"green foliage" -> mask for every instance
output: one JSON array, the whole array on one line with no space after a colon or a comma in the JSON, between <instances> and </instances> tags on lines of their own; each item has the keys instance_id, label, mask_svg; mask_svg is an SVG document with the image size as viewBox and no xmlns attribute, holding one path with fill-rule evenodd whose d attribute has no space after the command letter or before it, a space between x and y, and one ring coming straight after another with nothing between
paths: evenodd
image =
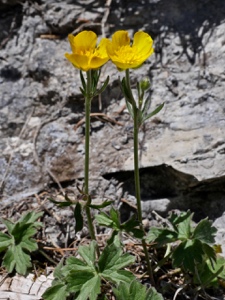
<instances>
[{"instance_id":1,"label":"green foliage","mask_svg":"<svg viewBox=\"0 0 225 300\"><path fill-rule=\"evenodd\" d=\"M96 214L95 218L101 227L102 226L108 227L113 229L113 233L112 236L116 235L119 232L125 231L126 232L133 235L134 236L141 239L143 236L143 232L142 230L137 227L139 227L139 223L134 214L128 221L127 221L121 224L120 223L120 216L118 210L116 210L112 207L110 210L109 215L103 212L100 212L97 216Z\"/></svg>"},{"instance_id":2,"label":"green foliage","mask_svg":"<svg viewBox=\"0 0 225 300\"><path fill-rule=\"evenodd\" d=\"M136 113L138 121L138 125L139 127L147 120L156 114L161 111L161 110L164 106L164 103L161 104L155 109L150 113L148 113L149 108L150 104L150 99L148 95L146 95L146 93L150 87L150 83L148 79L141 80L140 82L137 82L137 92L138 96L137 97L137 101L135 101L133 94L130 88L130 84L127 77L126 78L124 77L120 83L121 89L125 98L127 108L133 119L134 117L134 110L136 110Z\"/></svg>"},{"instance_id":3,"label":"green foliage","mask_svg":"<svg viewBox=\"0 0 225 300\"><path fill-rule=\"evenodd\" d=\"M91 98L92 98L99 95L100 94L105 90L109 82L109 76L108 76L100 88L98 88L98 85L101 73L101 69L97 69L99 70L90 70L91 74L91 84L90 95L87 94L89 94L87 91L87 84L82 72L81 70L80 73L80 77L82 85L82 87L80 87L80 90L84 97L88 96L87 95Z\"/></svg>"},{"instance_id":4,"label":"green foliage","mask_svg":"<svg viewBox=\"0 0 225 300\"><path fill-rule=\"evenodd\" d=\"M11 220L1 219L1 221L7 228L9 234L0 233L0 252L5 252L3 259L2 266L6 268L9 273L13 272L14 268L19 274L25 275L27 273L27 269L31 266L31 262L29 253L34 251L38 249L36 241L32 238L36 233L38 228L42 226L42 222L37 222L37 220L43 213L30 212L23 216L15 223Z\"/></svg>"},{"instance_id":5,"label":"green foliage","mask_svg":"<svg viewBox=\"0 0 225 300\"><path fill-rule=\"evenodd\" d=\"M51 198L49 198L49 202L50 201L56 205L57 207L62 208L70 206L74 206L74 211L75 227L75 231L76 233L82 230L83 228L84 221L83 218L83 207L79 201L72 201L66 194L64 195L65 201L57 201ZM87 206L93 209L100 210L112 204L113 201L109 200L103 201L103 203L99 204L91 204L91 200L89 195L85 195L84 191L77 186L79 192L82 200L85 202L84 206Z\"/></svg>"},{"instance_id":6,"label":"green foliage","mask_svg":"<svg viewBox=\"0 0 225 300\"><path fill-rule=\"evenodd\" d=\"M171 245L170 251L167 256L171 256L173 267L178 267L182 268L184 272L193 272L195 284L200 284L205 286L210 286L217 282L218 277L224 278L225 272L224 270L225 266L225 260L217 255L213 246L215 241L216 229L208 219L203 219L195 226L192 225L193 214L189 211L180 214L179 216L173 213L169 219L169 228L160 228L152 227L148 235L147 240L150 242L157 242L158 247Z\"/></svg>"},{"instance_id":7,"label":"green foliage","mask_svg":"<svg viewBox=\"0 0 225 300\"><path fill-rule=\"evenodd\" d=\"M61 300L65 300L69 294L75 294L75 299L82 300L96 300L101 291L101 280L109 282L112 284L129 283L134 279L134 275L130 272L122 269L134 262L135 258L127 253L124 254L120 246L119 248L115 238L115 243L106 246L98 259L96 259L96 252L97 244L94 240L89 245L81 246L79 247L78 254L80 255L81 259L74 257L69 257L66 261L65 266L59 265L54 272L55 279L52 286L42 295L43 299L48 300L58 300L58 294L66 296L61 296Z\"/></svg>"},{"instance_id":8,"label":"green foliage","mask_svg":"<svg viewBox=\"0 0 225 300\"><path fill-rule=\"evenodd\" d=\"M157 291L153 288L147 289L145 285L142 285L139 281L135 280L129 283L121 282L118 286L117 288L113 288L113 291L115 295L117 300L125 300L129 299L136 300L163 300L163 298L161 294L157 293Z\"/></svg>"},{"instance_id":9,"label":"green foliage","mask_svg":"<svg viewBox=\"0 0 225 300\"><path fill-rule=\"evenodd\" d=\"M225 258L221 256L217 256L216 261L212 264L210 260L208 259L199 266L195 275L194 273L194 283L197 285L204 286L205 288L214 286L214 287L218 286L218 278L224 280L225 280Z\"/></svg>"}]
</instances>

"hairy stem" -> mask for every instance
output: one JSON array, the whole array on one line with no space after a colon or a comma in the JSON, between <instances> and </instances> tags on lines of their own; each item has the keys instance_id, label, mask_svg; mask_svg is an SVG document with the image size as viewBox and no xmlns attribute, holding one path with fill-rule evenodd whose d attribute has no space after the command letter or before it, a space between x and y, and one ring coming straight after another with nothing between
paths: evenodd
<instances>
[{"instance_id":1,"label":"hairy stem","mask_svg":"<svg viewBox=\"0 0 225 300\"><path fill-rule=\"evenodd\" d=\"M96 240L95 232L92 220L89 204L91 204L91 198L89 195L89 168L90 138L90 117L92 94L91 96L92 79L91 70L90 70L88 71L87 72L87 84L86 88L85 107L85 158L84 179L84 191L88 198L87 203L85 207L88 225L88 227L90 234L92 240ZM97 252L99 256L99 249L97 249Z\"/></svg>"},{"instance_id":2,"label":"hairy stem","mask_svg":"<svg viewBox=\"0 0 225 300\"><path fill-rule=\"evenodd\" d=\"M127 69L126 72L126 81L127 87L130 91L133 110L134 130L133 134L134 142L134 168L135 188L135 192L137 204L137 208L138 218L140 228L143 232L145 234L144 228L142 222L142 209L141 204L140 187L139 166L138 145L139 147L138 140L139 125L138 122L138 110L131 90L129 73L129 69ZM150 279L152 285L155 286L155 283L153 273L149 256L148 249L146 243L145 238L142 239L142 244L145 255L149 275Z\"/></svg>"}]
</instances>

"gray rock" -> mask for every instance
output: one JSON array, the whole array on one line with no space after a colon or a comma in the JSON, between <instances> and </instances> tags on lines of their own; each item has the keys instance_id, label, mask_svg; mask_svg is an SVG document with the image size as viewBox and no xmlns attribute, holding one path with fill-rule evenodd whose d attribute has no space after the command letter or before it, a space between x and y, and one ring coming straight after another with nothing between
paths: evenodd
<instances>
[{"instance_id":1,"label":"gray rock","mask_svg":"<svg viewBox=\"0 0 225 300\"><path fill-rule=\"evenodd\" d=\"M215 219L225 211L224 192L225 170L224 166L225 142L224 134L225 110L224 98L225 62L224 22L225 4L223 0L213 2L201 0L196 2L186 2L181 6L179 0L159 1L113 1L105 27L110 34L119 29L127 29L132 34L139 30L144 30L152 35L154 39L155 54L140 68L131 72L131 84L135 87L137 78L149 76L152 82L150 111L164 101L164 109L140 129L140 158L142 197L143 204L150 210L155 209L162 199L168 199L169 202L162 201L158 210L164 213L170 209L192 209L198 213L197 219L208 215ZM19 199L43 189L47 185L55 181L53 176L60 182L83 179L84 149L84 123L75 130L76 124L83 118L84 102L79 89L80 83L79 73L64 57L64 52L70 52L70 48L66 35L76 30L91 29L101 35L101 23L104 12L105 1L76 1L76 5L70 2L50 1L41 4L24 2L22 6L20 2L0 1L0 6L5 8L0 19L0 82L1 87L0 108L0 183L2 199ZM103 112L124 126L101 119L91 125L90 179L90 190L99 199L107 196L118 200L126 195L134 199L133 166L133 158L132 121L126 110L118 114L124 103L118 83L118 77L124 76L109 62L102 70L102 82L109 74L110 85L101 97L102 109L98 99L93 99L92 112ZM17 16L14 21L14 8ZM126 181L127 173L131 177Z\"/></svg>"}]
</instances>

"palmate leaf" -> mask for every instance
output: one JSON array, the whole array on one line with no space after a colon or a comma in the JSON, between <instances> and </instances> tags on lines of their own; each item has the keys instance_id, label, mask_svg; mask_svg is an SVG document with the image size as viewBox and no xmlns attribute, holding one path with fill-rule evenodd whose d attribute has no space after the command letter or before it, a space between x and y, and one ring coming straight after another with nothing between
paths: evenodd
<instances>
[{"instance_id":1,"label":"palmate leaf","mask_svg":"<svg viewBox=\"0 0 225 300\"><path fill-rule=\"evenodd\" d=\"M31 211L33 212L28 212L28 213L23 215L19 220L17 223L23 223L25 224L30 223L32 227L39 227L43 226L41 222L36 222L43 214L43 212L37 212Z\"/></svg>"},{"instance_id":2,"label":"palmate leaf","mask_svg":"<svg viewBox=\"0 0 225 300\"><path fill-rule=\"evenodd\" d=\"M20 245L21 249L26 250L28 250L30 252L36 251L38 248L37 242L35 240L25 236L19 245Z\"/></svg>"},{"instance_id":3,"label":"palmate leaf","mask_svg":"<svg viewBox=\"0 0 225 300\"><path fill-rule=\"evenodd\" d=\"M66 299L69 294L69 291L68 293L67 288L64 283L60 283L62 284L57 284L52 286L46 290L42 297L45 300L66 300Z\"/></svg>"},{"instance_id":4,"label":"palmate leaf","mask_svg":"<svg viewBox=\"0 0 225 300\"><path fill-rule=\"evenodd\" d=\"M132 234L137 238L138 238L142 239L144 234L142 230L138 228L140 224L136 217L136 215L132 215L130 219L129 219L125 222L121 224L120 229Z\"/></svg>"},{"instance_id":5,"label":"palmate leaf","mask_svg":"<svg viewBox=\"0 0 225 300\"><path fill-rule=\"evenodd\" d=\"M113 207L111 208L109 214L110 212L110 217L111 219L114 223L116 227L116 228L120 228L120 218L119 211L115 209Z\"/></svg>"},{"instance_id":6,"label":"palmate leaf","mask_svg":"<svg viewBox=\"0 0 225 300\"><path fill-rule=\"evenodd\" d=\"M75 298L78 300L88 300L86 299L92 300L96 300L98 295L100 292L100 286L101 280L99 275L91 272L82 271L78 273L74 271L71 271L67 277L66 279L67 281L67 286L69 291L72 292L79 292L79 296Z\"/></svg>"},{"instance_id":7,"label":"palmate leaf","mask_svg":"<svg viewBox=\"0 0 225 300\"><path fill-rule=\"evenodd\" d=\"M15 268L18 274L25 275L27 271L27 268L31 267L31 260L29 255L23 251L19 245L17 246L12 245L9 249L8 249L3 258L3 262L2 265L6 268L9 273L11 273L14 269Z\"/></svg>"},{"instance_id":8,"label":"palmate leaf","mask_svg":"<svg viewBox=\"0 0 225 300\"><path fill-rule=\"evenodd\" d=\"M198 274L194 274L194 281L196 284L200 284L206 287L218 286L218 277L223 278L225 279L224 274L225 276L225 259L222 257L218 256L213 264L213 266L209 259L206 260L203 264L203 265L198 266Z\"/></svg>"},{"instance_id":9,"label":"palmate leaf","mask_svg":"<svg viewBox=\"0 0 225 300\"><path fill-rule=\"evenodd\" d=\"M150 242L157 242L158 246L162 246L168 243L171 243L177 240L177 232L174 231L166 228L165 229L163 228L151 227L151 228L147 236L147 241Z\"/></svg>"},{"instance_id":10,"label":"palmate leaf","mask_svg":"<svg viewBox=\"0 0 225 300\"><path fill-rule=\"evenodd\" d=\"M90 245L80 246L78 250L78 252L89 267L93 268L94 271L95 269L96 253L96 249L97 245L96 241L91 241Z\"/></svg>"},{"instance_id":11,"label":"palmate leaf","mask_svg":"<svg viewBox=\"0 0 225 300\"><path fill-rule=\"evenodd\" d=\"M103 274L102 272L102 277L107 280L117 284L121 283L119 282L124 282L128 283L135 279L135 276L129 271L123 270L111 271L110 269L108 270L104 270Z\"/></svg>"},{"instance_id":12,"label":"palmate leaf","mask_svg":"<svg viewBox=\"0 0 225 300\"><path fill-rule=\"evenodd\" d=\"M200 221L195 228L193 234L193 238L197 239L203 242L204 243L211 244L215 243L215 235L217 231L216 227L212 226L212 221L211 223L208 219L204 219Z\"/></svg>"},{"instance_id":13,"label":"palmate leaf","mask_svg":"<svg viewBox=\"0 0 225 300\"><path fill-rule=\"evenodd\" d=\"M125 300L129 299L136 300L163 300L163 297L153 288L147 289L145 285L143 285L139 282L137 280L133 280L133 281L129 283L125 283L123 282L118 285L118 288L113 288L113 291L115 295L117 300Z\"/></svg>"},{"instance_id":14,"label":"palmate leaf","mask_svg":"<svg viewBox=\"0 0 225 300\"><path fill-rule=\"evenodd\" d=\"M11 233L12 236L14 237L15 241L17 244L21 242L25 235L29 238L29 237L33 236L36 232L36 229L31 227L32 225L29 223L23 223L17 222L19 223L16 223Z\"/></svg>"},{"instance_id":15,"label":"palmate leaf","mask_svg":"<svg viewBox=\"0 0 225 300\"><path fill-rule=\"evenodd\" d=\"M191 226L191 222L193 215L194 214L186 214L181 222L180 221L178 225L177 223L178 237L178 239L183 240L189 239L191 236L192 229Z\"/></svg>"},{"instance_id":16,"label":"palmate leaf","mask_svg":"<svg viewBox=\"0 0 225 300\"><path fill-rule=\"evenodd\" d=\"M11 220L1 218L0 221L6 226L9 233L11 233L15 225Z\"/></svg>"},{"instance_id":17,"label":"palmate leaf","mask_svg":"<svg viewBox=\"0 0 225 300\"><path fill-rule=\"evenodd\" d=\"M173 264L176 267L182 267L187 271L195 272L195 267L197 263L202 263L203 261L204 251L203 251L201 242L198 240L186 240L179 244L172 254Z\"/></svg>"},{"instance_id":18,"label":"palmate leaf","mask_svg":"<svg viewBox=\"0 0 225 300\"><path fill-rule=\"evenodd\" d=\"M4 233L0 232L0 252L1 252L7 249L13 242L10 236Z\"/></svg>"},{"instance_id":19,"label":"palmate leaf","mask_svg":"<svg viewBox=\"0 0 225 300\"><path fill-rule=\"evenodd\" d=\"M61 269L61 273L62 273L64 277L68 275L71 270L78 272L82 271L95 272L95 270L91 265L91 267L89 266L83 261L75 257L68 257L66 261L66 265Z\"/></svg>"},{"instance_id":20,"label":"palmate leaf","mask_svg":"<svg viewBox=\"0 0 225 300\"><path fill-rule=\"evenodd\" d=\"M76 300L96 300L101 291L101 281L108 281L112 283L129 282L134 280L134 276L131 272L124 270L119 270L122 268L134 262L135 258L129 254L124 254L119 244L118 239L115 237L113 244L106 246L99 258L99 260L96 259L96 251L97 245L96 241L92 241L90 245L80 246L78 252L81 257L81 259L74 257L67 258L65 266L61 266L61 270L57 268L55 275L56 278L53 285L57 286L57 288L50 287L43 296L44 300L59 299L57 298L47 298L55 296L53 294L58 289L61 291L63 283L65 290L71 293L76 293Z\"/></svg>"},{"instance_id":21,"label":"palmate leaf","mask_svg":"<svg viewBox=\"0 0 225 300\"><path fill-rule=\"evenodd\" d=\"M3 258L2 264L7 270L10 274L14 269L20 274L25 275L29 267L31 267L31 259L28 253L37 250L37 244L35 240L31 238L37 231L38 226L39 227L43 225L39 222L37 220L43 213L29 212L24 215L14 224L8 220L4 220L3 222L7 227L9 231L9 235L3 234L0 235L1 240L0 241L0 249L4 248L5 254ZM6 243L8 245L6 248Z\"/></svg>"},{"instance_id":22,"label":"palmate leaf","mask_svg":"<svg viewBox=\"0 0 225 300\"><path fill-rule=\"evenodd\" d=\"M116 246L113 242L113 244L107 245L104 249L99 259L99 269L101 273L103 273L105 269L106 270L116 271L129 265L135 261L135 257L127 253L123 254L123 252L121 248Z\"/></svg>"}]
</instances>

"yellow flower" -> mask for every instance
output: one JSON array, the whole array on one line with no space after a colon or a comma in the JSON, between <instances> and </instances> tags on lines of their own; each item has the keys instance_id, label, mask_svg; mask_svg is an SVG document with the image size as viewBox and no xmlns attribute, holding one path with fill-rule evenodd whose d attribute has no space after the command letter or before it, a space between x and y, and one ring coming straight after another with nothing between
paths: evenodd
<instances>
[{"instance_id":1,"label":"yellow flower","mask_svg":"<svg viewBox=\"0 0 225 300\"><path fill-rule=\"evenodd\" d=\"M136 68L142 65L145 60L154 52L153 46L153 41L151 37L146 33L141 31L135 33L132 46L130 43L130 39L127 31L122 31L122 30L114 33L112 37L112 41L109 41L107 45L107 51L110 58L112 62L116 65L119 70L125 70L131 68Z\"/></svg>"},{"instance_id":2,"label":"yellow flower","mask_svg":"<svg viewBox=\"0 0 225 300\"><path fill-rule=\"evenodd\" d=\"M104 37L96 48L97 40L97 36L94 32L90 31L83 31L75 36L71 34L68 35L68 37L72 51L72 54L66 53L65 52L65 56L75 67L84 71L87 71L91 69L98 69L109 60L109 58L106 49L106 45L109 41Z\"/></svg>"}]
</instances>

